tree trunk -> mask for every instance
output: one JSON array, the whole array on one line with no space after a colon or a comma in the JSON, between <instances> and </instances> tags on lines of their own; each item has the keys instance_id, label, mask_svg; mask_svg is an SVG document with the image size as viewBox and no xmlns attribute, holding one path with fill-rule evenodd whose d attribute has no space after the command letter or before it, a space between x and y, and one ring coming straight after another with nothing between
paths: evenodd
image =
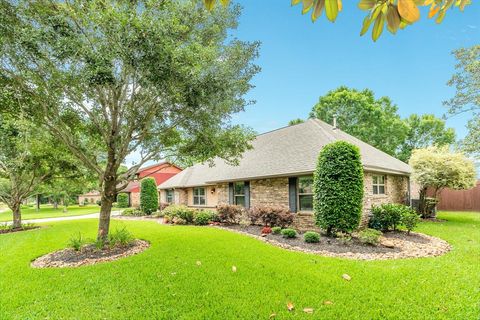
<instances>
[{"instance_id":1,"label":"tree trunk","mask_svg":"<svg viewBox=\"0 0 480 320\"><path fill-rule=\"evenodd\" d=\"M21 212L20 208L21 206L21 202L17 202L13 204L11 208L12 209L13 217L13 228L20 228L22 224L21 221Z\"/></svg>"},{"instance_id":2,"label":"tree trunk","mask_svg":"<svg viewBox=\"0 0 480 320\"><path fill-rule=\"evenodd\" d=\"M57 200L53 200L53 207L56 211L58 208L58 201Z\"/></svg>"},{"instance_id":3,"label":"tree trunk","mask_svg":"<svg viewBox=\"0 0 480 320\"><path fill-rule=\"evenodd\" d=\"M116 186L116 179L105 179L103 184L103 188L101 200L101 206L99 222L97 238L99 240L107 241L108 237L111 211L113 203L115 198Z\"/></svg>"},{"instance_id":4,"label":"tree trunk","mask_svg":"<svg viewBox=\"0 0 480 320\"><path fill-rule=\"evenodd\" d=\"M42 195L38 194L36 196L36 210L37 212L40 211L40 196Z\"/></svg>"},{"instance_id":5,"label":"tree trunk","mask_svg":"<svg viewBox=\"0 0 480 320\"><path fill-rule=\"evenodd\" d=\"M420 188L419 197L419 211L423 218L424 217L426 216L426 196L427 188L425 187L421 189Z\"/></svg>"}]
</instances>

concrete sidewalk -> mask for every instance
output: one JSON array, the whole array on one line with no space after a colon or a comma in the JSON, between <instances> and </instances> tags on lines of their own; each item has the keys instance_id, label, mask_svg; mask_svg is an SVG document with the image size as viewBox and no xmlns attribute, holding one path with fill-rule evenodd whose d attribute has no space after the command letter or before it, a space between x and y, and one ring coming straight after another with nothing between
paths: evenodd
<instances>
[{"instance_id":1,"label":"concrete sidewalk","mask_svg":"<svg viewBox=\"0 0 480 320\"><path fill-rule=\"evenodd\" d=\"M40 223L49 222L64 221L75 220L86 219L99 218L99 213L94 213L92 214L80 215L76 216L58 217L50 218L32 219L22 220L22 223ZM121 211L112 211L111 213L111 217L119 216L121 213ZM12 221L7 221L3 223L6 223L7 225L12 224Z\"/></svg>"}]
</instances>

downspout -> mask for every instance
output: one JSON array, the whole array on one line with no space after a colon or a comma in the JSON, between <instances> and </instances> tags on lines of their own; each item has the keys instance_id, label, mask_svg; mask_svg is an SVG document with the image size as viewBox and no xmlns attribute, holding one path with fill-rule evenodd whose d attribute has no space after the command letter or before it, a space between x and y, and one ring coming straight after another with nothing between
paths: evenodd
<instances>
[{"instance_id":1,"label":"downspout","mask_svg":"<svg viewBox=\"0 0 480 320\"><path fill-rule=\"evenodd\" d=\"M410 176L408 176L408 202L410 207L412 207L412 203L411 190L411 183Z\"/></svg>"}]
</instances>

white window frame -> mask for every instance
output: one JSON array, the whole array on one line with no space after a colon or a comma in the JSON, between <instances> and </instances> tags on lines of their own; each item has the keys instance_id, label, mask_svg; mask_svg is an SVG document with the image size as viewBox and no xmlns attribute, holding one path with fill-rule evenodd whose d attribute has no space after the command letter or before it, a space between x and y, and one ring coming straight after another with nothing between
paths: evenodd
<instances>
[{"instance_id":1,"label":"white window frame","mask_svg":"<svg viewBox=\"0 0 480 320\"><path fill-rule=\"evenodd\" d=\"M310 210L303 210L301 207L300 197L303 196L311 196L312 198L312 204L313 202L313 176L300 176L302 177L297 177L297 203L298 211L301 212L313 212L313 208ZM312 180L312 192L310 193L301 193L300 190L300 179L302 179L303 178L311 178Z\"/></svg>"},{"instance_id":2,"label":"white window frame","mask_svg":"<svg viewBox=\"0 0 480 320\"><path fill-rule=\"evenodd\" d=\"M206 188L204 187L194 187L192 192L193 194L193 205L201 206L205 206L207 204L206 197ZM203 190L203 195L198 192L196 192L201 190ZM203 203L200 202L202 202L201 200L203 199Z\"/></svg>"},{"instance_id":3,"label":"white window frame","mask_svg":"<svg viewBox=\"0 0 480 320\"><path fill-rule=\"evenodd\" d=\"M166 191L165 189L166 202L170 204L174 203L174 198L175 198L174 194L174 190L172 189L167 189ZM171 199L169 202L169 192L171 192Z\"/></svg>"},{"instance_id":4,"label":"white window frame","mask_svg":"<svg viewBox=\"0 0 480 320\"><path fill-rule=\"evenodd\" d=\"M233 200L235 205L238 205L245 206L246 202L245 181L238 181L233 183ZM236 185L238 184L243 184L243 193L237 194L236 191ZM237 199L237 198L241 198L239 197L243 197L244 201L242 202L245 204L238 204Z\"/></svg>"},{"instance_id":5,"label":"white window frame","mask_svg":"<svg viewBox=\"0 0 480 320\"><path fill-rule=\"evenodd\" d=\"M372 175L372 193L375 195L385 195L386 193L386 176L384 175ZM383 187L383 192L380 191L381 187ZM379 181L384 180L381 182Z\"/></svg>"}]
</instances>

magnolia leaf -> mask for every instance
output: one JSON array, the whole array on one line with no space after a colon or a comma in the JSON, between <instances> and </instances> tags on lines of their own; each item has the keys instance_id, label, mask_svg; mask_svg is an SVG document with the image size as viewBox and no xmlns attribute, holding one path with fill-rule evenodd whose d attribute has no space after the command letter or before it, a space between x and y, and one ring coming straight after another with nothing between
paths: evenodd
<instances>
[{"instance_id":1,"label":"magnolia leaf","mask_svg":"<svg viewBox=\"0 0 480 320\"><path fill-rule=\"evenodd\" d=\"M405 19L407 21L411 23L415 22L416 21L420 18L420 12L413 0L398 0L398 11L401 17Z\"/></svg>"},{"instance_id":2,"label":"magnolia leaf","mask_svg":"<svg viewBox=\"0 0 480 320\"><path fill-rule=\"evenodd\" d=\"M237 267L236 266L232 266L232 272L235 272L233 273L237 272Z\"/></svg>"},{"instance_id":3,"label":"magnolia leaf","mask_svg":"<svg viewBox=\"0 0 480 320\"><path fill-rule=\"evenodd\" d=\"M435 7L435 3L434 5L433 3L430 9L428 14L428 18L432 18L433 17L437 14L440 9L440 7L439 6Z\"/></svg>"},{"instance_id":4,"label":"magnolia leaf","mask_svg":"<svg viewBox=\"0 0 480 320\"><path fill-rule=\"evenodd\" d=\"M304 312L309 314L313 314L314 310L313 308L304 308L303 310Z\"/></svg>"},{"instance_id":5,"label":"magnolia leaf","mask_svg":"<svg viewBox=\"0 0 480 320\"><path fill-rule=\"evenodd\" d=\"M314 9L312 13L312 21L316 21L320 15L321 15L325 4L325 0L317 0L315 4Z\"/></svg>"},{"instance_id":6,"label":"magnolia leaf","mask_svg":"<svg viewBox=\"0 0 480 320\"><path fill-rule=\"evenodd\" d=\"M396 6L391 4L388 8L386 19L387 19L387 28L391 33L395 34L397 31L399 27L401 20Z\"/></svg>"},{"instance_id":7,"label":"magnolia leaf","mask_svg":"<svg viewBox=\"0 0 480 320\"><path fill-rule=\"evenodd\" d=\"M303 0L303 5L302 14L304 14L308 12L311 8L313 5L314 0Z\"/></svg>"},{"instance_id":8,"label":"magnolia leaf","mask_svg":"<svg viewBox=\"0 0 480 320\"><path fill-rule=\"evenodd\" d=\"M347 281L350 281L351 279L351 277L347 274L343 274L342 277L344 279ZM377 17L377 19L381 18L379 17L381 16Z\"/></svg>"},{"instance_id":9,"label":"magnolia leaf","mask_svg":"<svg viewBox=\"0 0 480 320\"><path fill-rule=\"evenodd\" d=\"M337 0L338 11L340 12L341 10L342 12L343 6L342 0Z\"/></svg>"},{"instance_id":10,"label":"magnolia leaf","mask_svg":"<svg viewBox=\"0 0 480 320\"><path fill-rule=\"evenodd\" d=\"M375 6L376 2L376 0L361 0L358 4L358 8L362 10L370 10Z\"/></svg>"},{"instance_id":11,"label":"magnolia leaf","mask_svg":"<svg viewBox=\"0 0 480 320\"><path fill-rule=\"evenodd\" d=\"M276 313L272 313L271 315L270 313L269 319L272 319L276 317Z\"/></svg>"},{"instance_id":12,"label":"magnolia leaf","mask_svg":"<svg viewBox=\"0 0 480 320\"><path fill-rule=\"evenodd\" d=\"M291 0L291 5L293 6L298 4L303 0Z\"/></svg>"},{"instance_id":13,"label":"magnolia leaf","mask_svg":"<svg viewBox=\"0 0 480 320\"><path fill-rule=\"evenodd\" d=\"M289 312L290 311L294 310L294 306L292 302L288 302L287 304L287 308Z\"/></svg>"},{"instance_id":14,"label":"magnolia leaf","mask_svg":"<svg viewBox=\"0 0 480 320\"><path fill-rule=\"evenodd\" d=\"M405 27L409 25L409 23L405 20L402 18L401 17L401 21L399 27L399 28L403 30Z\"/></svg>"},{"instance_id":15,"label":"magnolia leaf","mask_svg":"<svg viewBox=\"0 0 480 320\"><path fill-rule=\"evenodd\" d=\"M440 24L443 20L445 16L446 12L446 10L442 8L439 12L437 17L435 21L438 24Z\"/></svg>"},{"instance_id":16,"label":"magnolia leaf","mask_svg":"<svg viewBox=\"0 0 480 320\"><path fill-rule=\"evenodd\" d=\"M214 6L215 6L216 0L204 0L205 7L210 11L213 10Z\"/></svg>"},{"instance_id":17,"label":"magnolia leaf","mask_svg":"<svg viewBox=\"0 0 480 320\"><path fill-rule=\"evenodd\" d=\"M226 6L224 7L228 6L228 5L230 1L231 0L220 0L223 6Z\"/></svg>"},{"instance_id":18,"label":"magnolia leaf","mask_svg":"<svg viewBox=\"0 0 480 320\"><path fill-rule=\"evenodd\" d=\"M196 261L197 266L200 266L201 265L201 261Z\"/></svg>"},{"instance_id":19,"label":"magnolia leaf","mask_svg":"<svg viewBox=\"0 0 480 320\"><path fill-rule=\"evenodd\" d=\"M333 305L333 302L329 300L327 300L322 303L325 305Z\"/></svg>"},{"instance_id":20,"label":"magnolia leaf","mask_svg":"<svg viewBox=\"0 0 480 320\"><path fill-rule=\"evenodd\" d=\"M336 20L338 13L338 1L336 0L325 0L325 9L327 18L332 22L333 22Z\"/></svg>"},{"instance_id":21,"label":"magnolia leaf","mask_svg":"<svg viewBox=\"0 0 480 320\"><path fill-rule=\"evenodd\" d=\"M372 21L373 21L373 18L369 15L364 18L363 25L361 31L360 36L363 36L368 30Z\"/></svg>"}]
</instances>

